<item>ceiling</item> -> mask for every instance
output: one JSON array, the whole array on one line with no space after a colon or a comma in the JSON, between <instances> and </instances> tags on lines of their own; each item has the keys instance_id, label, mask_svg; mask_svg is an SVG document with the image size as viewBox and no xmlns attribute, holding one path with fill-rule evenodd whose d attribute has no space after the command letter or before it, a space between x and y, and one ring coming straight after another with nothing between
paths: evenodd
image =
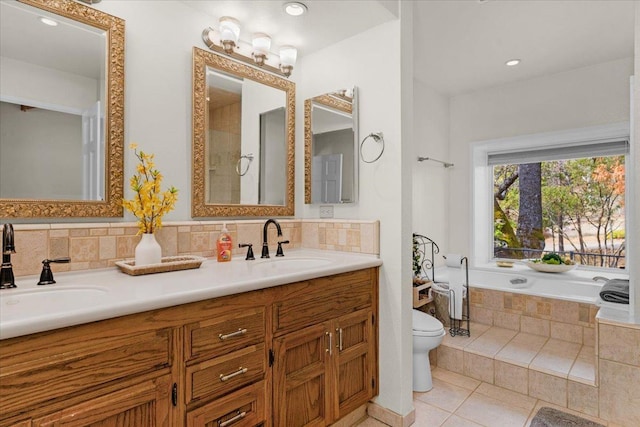
<instances>
[{"instance_id":1,"label":"ceiling","mask_svg":"<svg viewBox=\"0 0 640 427\"><path fill-rule=\"evenodd\" d=\"M543 1L517 0L480 2L476 0L458 1L430 1L415 1L414 24L414 62L415 78L444 94L454 95L484 88L556 73L604 62L633 56L635 10L633 1L600 0L565 0ZM522 59L521 65L506 68L505 62L513 58Z\"/></svg>"},{"instance_id":2,"label":"ceiling","mask_svg":"<svg viewBox=\"0 0 640 427\"><path fill-rule=\"evenodd\" d=\"M632 0L414 0L414 62L415 78L442 93L451 96L511 82L520 81L609 61L633 56L635 4ZM252 32L266 32L273 37L273 51L282 43L297 46L301 57L388 21L397 19L397 1L329 0L301 0L308 6L308 13L300 17L291 17L283 13L282 5L286 0L253 1L235 0L183 0L184 4L210 15L214 29L220 16L229 15L240 20L242 27L241 38L248 41ZM521 65L507 68L503 63L512 58L522 59ZM380 52L382 61L385 54Z\"/></svg>"}]
</instances>

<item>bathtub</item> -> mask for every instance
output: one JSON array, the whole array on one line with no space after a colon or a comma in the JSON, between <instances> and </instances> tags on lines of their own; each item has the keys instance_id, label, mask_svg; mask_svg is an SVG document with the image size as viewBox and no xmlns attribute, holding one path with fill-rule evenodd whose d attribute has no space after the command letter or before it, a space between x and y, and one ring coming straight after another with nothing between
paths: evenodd
<instances>
[{"instance_id":1,"label":"bathtub","mask_svg":"<svg viewBox=\"0 0 640 427\"><path fill-rule=\"evenodd\" d=\"M594 281L588 278L578 276L572 273L540 273L532 271L523 266L517 266L512 269L499 271L469 268L469 284L471 288L487 289L571 301L581 303L596 304L597 299L603 283ZM435 270L436 287L439 282L448 283L448 278L447 268L439 268Z\"/></svg>"}]
</instances>

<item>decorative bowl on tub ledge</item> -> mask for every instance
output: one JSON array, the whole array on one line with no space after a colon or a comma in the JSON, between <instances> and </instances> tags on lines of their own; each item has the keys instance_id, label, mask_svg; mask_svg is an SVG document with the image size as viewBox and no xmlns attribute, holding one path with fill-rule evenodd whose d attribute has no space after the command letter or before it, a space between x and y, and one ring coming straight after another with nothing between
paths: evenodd
<instances>
[{"instance_id":1,"label":"decorative bowl on tub ledge","mask_svg":"<svg viewBox=\"0 0 640 427\"><path fill-rule=\"evenodd\" d=\"M577 264L549 264L539 261L541 260L530 261L525 262L527 266L532 269L539 272L552 273L561 273L573 270L577 267Z\"/></svg>"}]
</instances>

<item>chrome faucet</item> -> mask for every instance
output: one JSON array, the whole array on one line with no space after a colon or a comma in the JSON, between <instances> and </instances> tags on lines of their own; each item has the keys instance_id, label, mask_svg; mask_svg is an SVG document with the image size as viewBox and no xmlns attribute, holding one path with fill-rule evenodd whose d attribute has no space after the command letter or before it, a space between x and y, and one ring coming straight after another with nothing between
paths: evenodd
<instances>
[{"instance_id":1,"label":"chrome faucet","mask_svg":"<svg viewBox=\"0 0 640 427\"><path fill-rule=\"evenodd\" d=\"M0 270L0 289L16 288L14 275L11 262L11 254L15 252L15 245L14 232L12 224L5 224L3 228L2 239L2 264Z\"/></svg>"},{"instance_id":2,"label":"chrome faucet","mask_svg":"<svg viewBox=\"0 0 640 427\"><path fill-rule=\"evenodd\" d=\"M263 241L261 258L270 258L268 245L268 241L267 232L269 224L274 224L276 227L278 236L282 236L282 232L280 224L276 220L272 219L268 219L265 223L263 229Z\"/></svg>"},{"instance_id":3,"label":"chrome faucet","mask_svg":"<svg viewBox=\"0 0 640 427\"><path fill-rule=\"evenodd\" d=\"M598 281L602 281L606 282L609 281L609 278L602 276L594 276L592 279L592 280L597 282Z\"/></svg>"}]
</instances>

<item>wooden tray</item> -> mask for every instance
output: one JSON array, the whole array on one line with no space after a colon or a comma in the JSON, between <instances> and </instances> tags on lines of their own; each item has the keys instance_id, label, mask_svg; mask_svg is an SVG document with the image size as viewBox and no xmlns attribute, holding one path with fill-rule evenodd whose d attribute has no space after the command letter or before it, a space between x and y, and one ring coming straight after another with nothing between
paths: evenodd
<instances>
[{"instance_id":1,"label":"wooden tray","mask_svg":"<svg viewBox=\"0 0 640 427\"><path fill-rule=\"evenodd\" d=\"M133 276L183 270L199 268L205 258L193 255L187 255L183 256L177 256L163 257L160 264L152 264L140 266L135 266L135 261L133 259L115 262L122 272Z\"/></svg>"}]
</instances>

